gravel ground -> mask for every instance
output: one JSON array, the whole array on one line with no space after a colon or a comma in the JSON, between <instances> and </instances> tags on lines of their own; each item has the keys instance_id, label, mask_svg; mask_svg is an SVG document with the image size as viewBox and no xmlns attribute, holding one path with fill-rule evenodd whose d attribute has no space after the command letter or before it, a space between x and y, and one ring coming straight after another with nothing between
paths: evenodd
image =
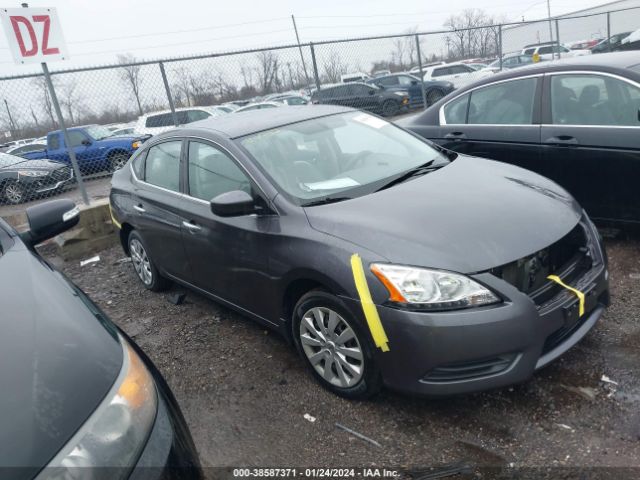
<instances>
[{"instance_id":1,"label":"gravel ground","mask_svg":"<svg viewBox=\"0 0 640 480\"><path fill-rule=\"evenodd\" d=\"M548 478L594 478L592 470L588 476L571 477L563 467L615 467L597 478L640 478L640 243L637 239L607 240L611 271L612 307L589 335L562 358L536 374L528 383L496 391L442 400L411 398L387 391L368 401L350 401L334 396L316 384L295 353L283 339L243 317L190 291L184 304L172 305L167 297L183 290L176 287L163 294L150 293L140 285L129 263L117 263L124 255L118 247L100 253L101 262L80 268L79 263L52 260L80 286L146 351L166 378L181 405L204 466L371 466L422 467L462 462L476 467L493 466L495 478L528 466L533 470L520 470L517 478L525 478L525 472L541 473L540 467L553 467ZM336 428L336 421L380 443L377 447ZM619 384L615 385L601 381L603 374ZM314 423L304 418L305 413L315 417ZM635 471L623 471L623 467L635 467Z\"/></svg>"}]
</instances>

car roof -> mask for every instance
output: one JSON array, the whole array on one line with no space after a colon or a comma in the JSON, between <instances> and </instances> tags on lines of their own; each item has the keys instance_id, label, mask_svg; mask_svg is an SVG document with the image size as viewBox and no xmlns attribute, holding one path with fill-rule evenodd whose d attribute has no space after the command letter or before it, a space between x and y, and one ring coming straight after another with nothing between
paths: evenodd
<instances>
[{"instance_id":1,"label":"car roof","mask_svg":"<svg viewBox=\"0 0 640 480\"><path fill-rule=\"evenodd\" d=\"M285 108L260 109L243 112L237 112L232 115L217 117L212 117L192 123L185 127L162 134L157 137L168 135L174 136L178 133L196 130L203 130L216 133L232 139L282 126L316 118L342 113L358 111L350 108L328 105L316 105L312 107L306 106L289 106Z\"/></svg>"},{"instance_id":2,"label":"car roof","mask_svg":"<svg viewBox=\"0 0 640 480\"><path fill-rule=\"evenodd\" d=\"M212 107L200 106L194 106L192 107L183 107L175 108L176 112L180 111L199 110L210 111ZM138 118L143 118L158 115L170 113L173 111L170 109L165 110L161 110L152 112L145 113Z\"/></svg>"}]
</instances>

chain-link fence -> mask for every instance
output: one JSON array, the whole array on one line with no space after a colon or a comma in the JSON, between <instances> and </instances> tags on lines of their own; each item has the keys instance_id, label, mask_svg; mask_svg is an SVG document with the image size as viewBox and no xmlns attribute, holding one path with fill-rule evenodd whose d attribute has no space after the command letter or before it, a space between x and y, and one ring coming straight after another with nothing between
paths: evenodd
<instances>
[{"instance_id":1,"label":"chain-link fence","mask_svg":"<svg viewBox=\"0 0 640 480\"><path fill-rule=\"evenodd\" d=\"M640 6L622 10L512 24L457 28L453 30L340 40L152 61L138 62L123 57L120 64L0 78L0 146L5 153L0 158L0 214L24 209L26 203L66 191L78 200L107 196L111 172L123 166L134 151L150 136L170 128L215 115L232 115L240 109L272 108L294 104L336 103L370 111L389 117L427 107L454 89L479 78L527 63L583 54L600 40L605 40L593 50L602 52L636 47L620 43L622 35L640 28Z\"/></svg>"}]
</instances>

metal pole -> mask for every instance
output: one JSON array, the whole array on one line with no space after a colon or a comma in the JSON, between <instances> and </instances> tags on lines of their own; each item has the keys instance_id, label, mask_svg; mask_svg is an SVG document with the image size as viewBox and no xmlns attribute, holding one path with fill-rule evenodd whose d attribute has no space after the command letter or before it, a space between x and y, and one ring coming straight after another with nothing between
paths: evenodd
<instances>
[{"instance_id":1,"label":"metal pole","mask_svg":"<svg viewBox=\"0 0 640 480\"><path fill-rule=\"evenodd\" d=\"M558 50L558 59L562 58L561 57L560 48L560 42L559 25L559 21L556 17L555 21L556 37L556 38Z\"/></svg>"},{"instance_id":2,"label":"metal pole","mask_svg":"<svg viewBox=\"0 0 640 480\"><path fill-rule=\"evenodd\" d=\"M550 0L547 0L548 23L549 29L550 41L553 45L553 37L552 24L551 15L550 4ZM554 54L552 50L552 59L555 59Z\"/></svg>"},{"instance_id":3,"label":"metal pole","mask_svg":"<svg viewBox=\"0 0 640 480\"><path fill-rule=\"evenodd\" d=\"M294 15L292 14L291 16L295 33L298 46L304 73L305 75L307 85L309 85L310 81L306 67L306 64L304 58L297 27Z\"/></svg>"},{"instance_id":4,"label":"metal pole","mask_svg":"<svg viewBox=\"0 0 640 480\"><path fill-rule=\"evenodd\" d=\"M502 24L498 25L498 43L499 63L499 67L500 71L502 71L503 65L503 47L502 28Z\"/></svg>"},{"instance_id":5,"label":"metal pole","mask_svg":"<svg viewBox=\"0 0 640 480\"><path fill-rule=\"evenodd\" d=\"M159 65L163 82L167 96L173 120L174 126L179 127L178 118L175 109L175 107L171 93L165 70L163 62L158 62Z\"/></svg>"},{"instance_id":6,"label":"metal pole","mask_svg":"<svg viewBox=\"0 0 640 480\"><path fill-rule=\"evenodd\" d=\"M62 113L50 75L47 64L43 62L41 65L43 70L44 76L59 123L70 159L84 203L87 205L90 203L88 197L80 170L78 164L74 149L71 145L70 139Z\"/></svg>"},{"instance_id":7,"label":"metal pole","mask_svg":"<svg viewBox=\"0 0 640 480\"><path fill-rule=\"evenodd\" d=\"M4 101L9 121L10 130L11 134L13 140L15 140L15 138L13 138L16 134L16 127L12 117L8 103L6 99L4 99Z\"/></svg>"},{"instance_id":8,"label":"metal pole","mask_svg":"<svg viewBox=\"0 0 640 480\"><path fill-rule=\"evenodd\" d=\"M611 36L610 14L610 13L608 10L607 15L607 51L610 52L611 52L611 44L610 40Z\"/></svg>"},{"instance_id":9,"label":"metal pole","mask_svg":"<svg viewBox=\"0 0 640 480\"><path fill-rule=\"evenodd\" d=\"M428 106L427 103L426 94L424 86L423 74L423 70L421 54L419 36L417 33L415 36L418 64L420 75L420 82L421 94L423 103L423 107L425 110Z\"/></svg>"},{"instance_id":10,"label":"metal pole","mask_svg":"<svg viewBox=\"0 0 640 480\"><path fill-rule=\"evenodd\" d=\"M310 48L312 60L312 64L314 73L314 77L316 85L317 90L319 93L320 89L320 80L318 72L317 64L316 59L314 47L313 43L310 43Z\"/></svg>"}]
</instances>

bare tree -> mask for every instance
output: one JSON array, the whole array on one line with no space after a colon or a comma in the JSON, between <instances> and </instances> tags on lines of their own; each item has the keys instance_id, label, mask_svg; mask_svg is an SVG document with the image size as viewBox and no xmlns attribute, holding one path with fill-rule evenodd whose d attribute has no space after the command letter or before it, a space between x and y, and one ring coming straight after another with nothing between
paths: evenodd
<instances>
[{"instance_id":1,"label":"bare tree","mask_svg":"<svg viewBox=\"0 0 640 480\"><path fill-rule=\"evenodd\" d=\"M141 65L130 65L135 62L135 57L131 54L120 54L118 57L118 62L123 65L120 69L120 76L123 82L125 82L131 89L131 91L136 101L138 109L140 115L143 115L143 110L141 100L141 90L142 79L140 76Z\"/></svg>"},{"instance_id":2,"label":"bare tree","mask_svg":"<svg viewBox=\"0 0 640 480\"><path fill-rule=\"evenodd\" d=\"M449 49L448 53L450 57L459 59L477 57L484 57L492 54L497 51L497 29L493 26L500 22L496 17L492 17L482 10L478 9L465 9L460 14L450 16L447 20L444 25L452 30L446 37Z\"/></svg>"},{"instance_id":3,"label":"bare tree","mask_svg":"<svg viewBox=\"0 0 640 480\"><path fill-rule=\"evenodd\" d=\"M74 115L74 112L77 112L80 106L80 101L77 87L78 85L75 79L70 79L70 80L59 85L57 89L59 92L61 106L67 113L71 125L75 125L77 115Z\"/></svg>"},{"instance_id":4,"label":"bare tree","mask_svg":"<svg viewBox=\"0 0 640 480\"><path fill-rule=\"evenodd\" d=\"M174 91L175 101L181 106L192 106L193 104L192 81L190 72L184 67L179 67L173 71L176 77L176 81L172 89Z\"/></svg>"},{"instance_id":5,"label":"bare tree","mask_svg":"<svg viewBox=\"0 0 640 480\"><path fill-rule=\"evenodd\" d=\"M49 120L49 124L51 128L56 128L57 124L54 113L54 110L49 90L44 76L39 76L34 79L33 82L34 85L38 91L42 102L43 109ZM50 79L54 84L54 89L55 87L54 78Z\"/></svg>"},{"instance_id":6,"label":"bare tree","mask_svg":"<svg viewBox=\"0 0 640 480\"><path fill-rule=\"evenodd\" d=\"M323 71L325 79L328 83L335 83L339 82L342 74L346 73L348 67L342 60L341 55L336 51L334 49L323 63Z\"/></svg>"},{"instance_id":7,"label":"bare tree","mask_svg":"<svg viewBox=\"0 0 640 480\"><path fill-rule=\"evenodd\" d=\"M271 51L263 51L258 53L256 57L258 64L256 68L256 72L260 89L263 94L269 93L271 92L276 78L279 65L278 57Z\"/></svg>"}]
</instances>

